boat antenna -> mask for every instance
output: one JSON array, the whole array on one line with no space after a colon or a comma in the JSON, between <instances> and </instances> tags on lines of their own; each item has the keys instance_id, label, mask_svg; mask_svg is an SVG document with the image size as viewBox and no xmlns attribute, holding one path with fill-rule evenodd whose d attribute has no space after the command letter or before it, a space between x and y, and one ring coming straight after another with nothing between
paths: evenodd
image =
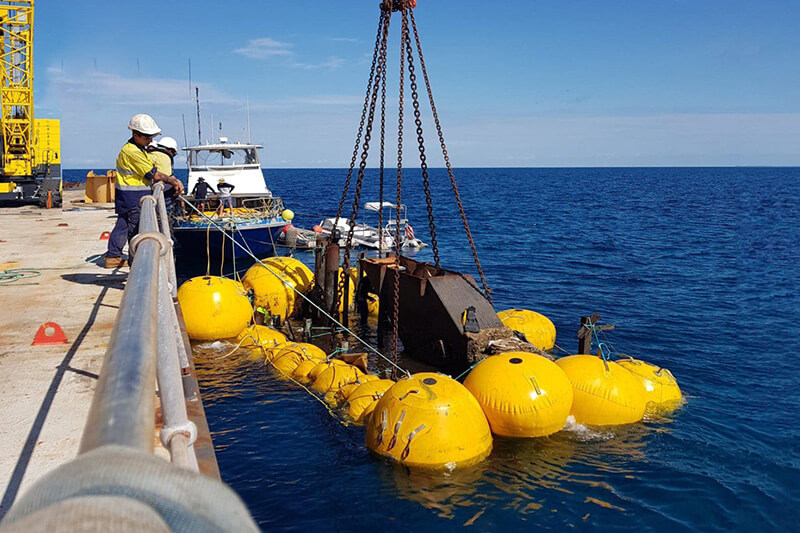
<instances>
[{"instance_id":1,"label":"boat antenna","mask_svg":"<svg viewBox=\"0 0 800 533\"><path fill-rule=\"evenodd\" d=\"M188 140L186 126L185 113L182 113L183 132L184 134L184 146L188 146Z\"/></svg>"},{"instance_id":2,"label":"boat antenna","mask_svg":"<svg viewBox=\"0 0 800 533\"><path fill-rule=\"evenodd\" d=\"M251 118L250 113L249 94L247 97L247 140L248 144L252 143L251 136Z\"/></svg>"},{"instance_id":3,"label":"boat antenna","mask_svg":"<svg viewBox=\"0 0 800 533\"><path fill-rule=\"evenodd\" d=\"M199 92L199 87L195 86L195 97L197 117L198 131L198 145L202 145L201 121L200 109Z\"/></svg>"}]
</instances>

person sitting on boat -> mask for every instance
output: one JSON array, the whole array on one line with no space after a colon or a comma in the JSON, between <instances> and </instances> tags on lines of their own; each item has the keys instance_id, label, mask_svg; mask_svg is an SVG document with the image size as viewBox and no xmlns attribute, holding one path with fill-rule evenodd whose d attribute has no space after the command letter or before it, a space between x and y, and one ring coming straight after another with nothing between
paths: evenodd
<instances>
[{"instance_id":1,"label":"person sitting on boat","mask_svg":"<svg viewBox=\"0 0 800 533\"><path fill-rule=\"evenodd\" d=\"M230 193L234 190L235 186L226 182L224 178L220 178L218 181L218 185L219 205L217 213L221 217L224 213L225 206L229 207L231 216L233 215L233 199Z\"/></svg>"},{"instance_id":2,"label":"person sitting on boat","mask_svg":"<svg viewBox=\"0 0 800 533\"><path fill-rule=\"evenodd\" d=\"M201 211L205 211L208 191L217 194L217 192L207 183L203 177L199 177L197 182L191 193L194 198L196 204Z\"/></svg>"},{"instance_id":3,"label":"person sitting on boat","mask_svg":"<svg viewBox=\"0 0 800 533\"><path fill-rule=\"evenodd\" d=\"M178 143L173 137L164 137L159 140L152 143L148 146L148 152L158 171L168 176L174 177L173 167L174 165L174 159L178 153ZM168 211L171 211L175 200L176 192L172 185L167 183L164 188L164 193L165 203Z\"/></svg>"},{"instance_id":4,"label":"person sitting on boat","mask_svg":"<svg viewBox=\"0 0 800 533\"><path fill-rule=\"evenodd\" d=\"M167 175L159 171L145 149L161 131L152 117L145 114L138 114L130 119L128 127L132 132L132 136L120 151L116 161L115 210L118 217L110 236L105 262L105 268L118 268L126 265L122 257L122 252L126 242L130 241L138 232L140 213L140 198L151 194L151 185L155 180L171 184L180 195L183 191L183 184L173 176ZM131 260L133 256L129 246L129 256Z\"/></svg>"}]
</instances>

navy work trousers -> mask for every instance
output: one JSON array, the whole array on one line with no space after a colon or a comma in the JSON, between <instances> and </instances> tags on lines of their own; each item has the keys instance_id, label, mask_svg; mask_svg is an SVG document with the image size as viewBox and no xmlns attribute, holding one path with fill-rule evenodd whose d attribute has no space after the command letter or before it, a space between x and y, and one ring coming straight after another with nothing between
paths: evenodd
<instances>
[{"instance_id":1,"label":"navy work trousers","mask_svg":"<svg viewBox=\"0 0 800 533\"><path fill-rule=\"evenodd\" d=\"M123 248L138 232L140 213L140 199L144 196L151 194L151 190L122 190L118 188L115 191L115 211L117 215L117 221L110 235L108 247L107 257L114 258L118 258L122 257ZM133 255L129 248L129 258Z\"/></svg>"}]
</instances>

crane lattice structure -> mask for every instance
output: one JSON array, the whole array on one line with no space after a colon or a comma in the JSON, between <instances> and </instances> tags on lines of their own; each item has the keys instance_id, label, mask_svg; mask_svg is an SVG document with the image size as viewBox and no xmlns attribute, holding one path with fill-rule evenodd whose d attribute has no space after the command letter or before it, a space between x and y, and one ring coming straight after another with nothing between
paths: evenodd
<instances>
[{"instance_id":1,"label":"crane lattice structure","mask_svg":"<svg viewBox=\"0 0 800 533\"><path fill-rule=\"evenodd\" d=\"M0 5L0 70L0 110L2 138L2 164L3 174L14 176L31 176L34 157L33 128L34 121L33 104L33 34L34 0L1 0Z\"/></svg>"}]
</instances>

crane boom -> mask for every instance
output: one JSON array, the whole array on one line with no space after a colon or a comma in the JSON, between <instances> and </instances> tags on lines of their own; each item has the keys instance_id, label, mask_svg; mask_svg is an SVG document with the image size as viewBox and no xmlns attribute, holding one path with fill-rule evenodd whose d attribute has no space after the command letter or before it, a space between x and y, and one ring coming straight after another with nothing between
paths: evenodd
<instances>
[{"instance_id":1,"label":"crane boom","mask_svg":"<svg viewBox=\"0 0 800 533\"><path fill-rule=\"evenodd\" d=\"M0 22L3 31L0 43L0 115L2 119L3 169L5 175L16 176L28 176L32 174L33 158L33 125L34 121L33 98L33 27L34 1L0 1Z\"/></svg>"},{"instance_id":2,"label":"crane boom","mask_svg":"<svg viewBox=\"0 0 800 533\"><path fill-rule=\"evenodd\" d=\"M60 122L55 119L34 119L33 66L34 0L0 0L0 200L31 200L49 198L48 204L60 202L61 189L60 148Z\"/></svg>"}]
</instances>

